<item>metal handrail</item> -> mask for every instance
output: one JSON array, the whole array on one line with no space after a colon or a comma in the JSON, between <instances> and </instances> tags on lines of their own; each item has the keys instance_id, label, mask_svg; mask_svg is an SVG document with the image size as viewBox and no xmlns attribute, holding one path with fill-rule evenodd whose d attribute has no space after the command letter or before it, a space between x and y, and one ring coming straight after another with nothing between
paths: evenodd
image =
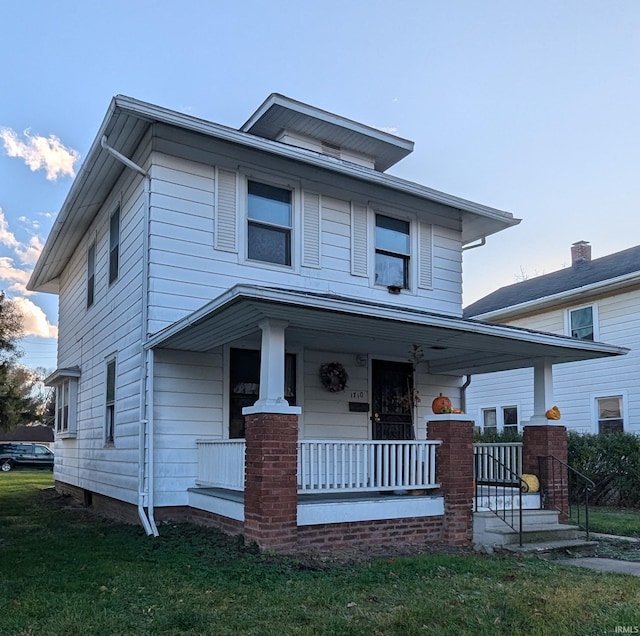
<instances>
[{"instance_id":1,"label":"metal handrail","mask_svg":"<svg viewBox=\"0 0 640 636\"><path fill-rule=\"evenodd\" d=\"M488 480L475 480L475 511L478 512L478 502L480 494L480 488L483 486L489 489L488 502L489 511L496 515L507 525L513 530L518 533L519 545L521 548L523 544L523 532L522 493L527 492L529 487L522 477L494 457L487 455L482 455L483 460L489 460L494 462L494 467L499 469L499 473L511 479L503 479L499 482ZM518 524L516 528L514 517L514 509L512 504L510 510L510 523L508 519L505 497L507 489L512 490L517 487L519 489L518 500ZM495 490L496 508L492 508L490 504L491 500L491 488ZM502 488L502 499L503 503L501 512L497 506L498 500L498 492ZM475 476L478 472L476 465L479 456L475 456L474 469Z\"/></svg>"},{"instance_id":2,"label":"metal handrail","mask_svg":"<svg viewBox=\"0 0 640 636\"><path fill-rule=\"evenodd\" d=\"M558 511L571 519L572 517L571 489L570 476L572 475L584 484L583 488L585 509L585 518L584 525L585 537L588 542L590 536L589 521L589 493L595 486L595 482L562 460L552 455L538 456L538 463L542 495L541 500L541 505L547 507L551 505ZM566 483L567 491L568 512L562 505L562 499L559 507L554 497L551 502L551 490L547 473L543 464L549 460L552 462L551 469L552 476L551 481L553 485L556 485L556 473L555 466L558 464L566 469L568 474ZM581 529L580 516L580 502L576 502L577 516L577 525ZM563 490L565 485L562 473L560 476L560 489Z\"/></svg>"}]
</instances>

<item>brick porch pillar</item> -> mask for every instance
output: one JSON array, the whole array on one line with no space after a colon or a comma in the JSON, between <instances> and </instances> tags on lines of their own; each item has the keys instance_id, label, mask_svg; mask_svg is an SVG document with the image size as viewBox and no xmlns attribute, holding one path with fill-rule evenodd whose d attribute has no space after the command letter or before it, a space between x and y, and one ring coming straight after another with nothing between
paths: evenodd
<instances>
[{"instance_id":1,"label":"brick porch pillar","mask_svg":"<svg viewBox=\"0 0 640 636\"><path fill-rule=\"evenodd\" d=\"M566 426L549 425L525 425L523 432L523 472L537 475L545 491L546 501L544 506L563 511L569 511L568 477L566 469L562 465L549 461L542 463L542 474L539 465L538 457L554 456L566 464L568 460ZM560 520L566 521L567 515L561 515Z\"/></svg>"},{"instance_id":2,"label":"brick porch pillar","mask_svg":"<svg viewBox=\"0 0 640 636\"><path fill-rule=\"evenodd\" d=\"M430 419L427 424L428 440L442 440L442 445L437 448L436 469L436 476L445 499L444 504L445 511L443 533L443 540L450 545L460 545L471 544L473 537L473 523L472 506L474 493L473 488L473 421Z\"/></svg>"},{"instance_id":3,"label":"brick porch pillar","mask_svg":"<svg viewBox=\"0 0 640 636\"><path fill-rule=\"evenodd\" d=\"M270 413L254 413L245 415L246 456L245 461L245 514L244 533L247 541L255 541L261 549L285 552L296 547L297 537L297 462L298 416L294 414Z\"/></svg>"}]
</instances>

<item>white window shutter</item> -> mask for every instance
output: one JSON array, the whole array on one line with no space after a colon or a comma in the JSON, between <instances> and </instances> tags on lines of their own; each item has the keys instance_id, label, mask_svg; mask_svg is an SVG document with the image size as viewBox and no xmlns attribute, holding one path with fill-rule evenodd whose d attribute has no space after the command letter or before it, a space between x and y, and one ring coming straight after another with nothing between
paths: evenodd
<instances>
[{"instance_id":1,"label":"white window shutter","mask_svg":"<svg viewBox=\"0 0 640 636\"><path fill-rule=\"evenodd\" d=\"M309 192L304 192L303 197L303 217L302 230L303 236L302 265L306 267L321 268L321 210L320 195Z\"/></svg>"},{"instance_id":2,"label":"white window shutter","mask_svg":"<svg viewBox=\"0 0 640 636\"><path fill-rule=\"evenodd\" d=\"M433 236L432 225L419 222L418 247L418 265L419 269L418 280L418 287L422 289L433 289Z\"/></svg>"},{"instance_id":3,"label":"white window shutter","mask_svg":"<svg viewBox=\"0 0 640 636\"><path fill-rule=\"evenodd\" d=\"M236 173L220 169L218 171L217 195L215 220L214 243L216 249L232 252L238 252L237 239L237 196Z\"/></svg>"},{"instance_id":4,"label":"white window shutter","mask_svg":"<svg viewBox=\"0 0 640 636\"><path fill-rule=\"evenodd\" d=\"M351 225L351 273L355 276L368 277L368 213L366 205L352 204Z\"/></svg>"}]
</instances>

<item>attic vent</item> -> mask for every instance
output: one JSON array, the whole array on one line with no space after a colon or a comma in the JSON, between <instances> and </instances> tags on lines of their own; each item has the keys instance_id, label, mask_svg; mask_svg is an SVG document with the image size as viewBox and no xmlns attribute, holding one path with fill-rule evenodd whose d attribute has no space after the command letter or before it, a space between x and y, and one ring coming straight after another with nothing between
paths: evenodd
<instances>
[{"instance_id":1,"label":"attic vent","mask_svg":"<svg viewBox=\"0 0 640 636\"><path fill-rule=\"evenodd\" d=\"M339 159L341 156L341 147L335 144L327 142L322 142L321 146L322 148L322 153Z\"/></svg>"}]
</instances>

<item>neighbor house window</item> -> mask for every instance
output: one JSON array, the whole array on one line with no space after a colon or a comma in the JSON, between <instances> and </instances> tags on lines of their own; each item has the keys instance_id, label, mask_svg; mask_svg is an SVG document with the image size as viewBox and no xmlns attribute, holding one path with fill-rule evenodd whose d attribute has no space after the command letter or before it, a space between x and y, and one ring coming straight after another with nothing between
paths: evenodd
<instances>
[{"instance_id":1,"label":"neighbor house window","mask_svg":"<svg viewBox=\"0 0 640 636\"><path fill-rule=\"evenodd\" d=\"M605 434L620 432L624 432L623 407L623 403L622 396L611 396L609 397L596 398L598 433Z\"/></svg>"},{"instance_id":2,"label":"neighbor house window","mask_svg":"<svg viewBox=\"0 0 640 636\"><path fill-rule=\"evenodd\" d=\"M376 214L375 239L375 281L377 285L408 288L409 284L410 229L410 222Z\"/></svg>"},{"instance_id":3,"label":"neighbor house window","mask_svg":"<svg viewBox=\"0 0 640 636\"><path fill-rule=\"evenodd\" d=\"M583 340L595 341L595 314L593 306L589 306L569 311L569 332L571 337Z\"/></svg>"},{"instance_id":4,"label":"neighbor house window","mask_svg":"<svg viewBox=\"0 0 640 636\"><path fill-rule=\"evenodd\" d=\"M109 240L109 284L113 283L118 278L119 262L120 225L120 209L119 206L110 217Z\"/></svg>"},{"instance_id":5,"label":"neighbor house window","mask_svg":"<svg viewBox=\"0 0 640 636\"><path fill-rule=\"evenodd\" d=\"M497 431L497 413L496 409L485 409L482 411L483 425L483 429L486 431Z\"/></svg>"},{"instance_id":6,"label":"neighbor house window","mask_svg":"<svg viewBox=\"0 0 640 636\"><path fill-rule=\"evenodd\" d=\"M95 243L92 243L89 248L87 254L87 308L91 307L94 302L95 278L95 264L96 248Z\"/></svg>"},{"instance_id":7,"label":"neighbor house window","mask_svg":"<svg viewBox=\"0 0 640 636\"><path fill-rule=\"evenodd\" d=\"M106 377L106 405L105 428L105 441L112 444L114 442L115 428L115 411L116 377L116 360L111 360L107 362Z\"/></svg>"},{"instance_id":8,"label":"neighbor house window","mask_svg":"<svg viewBox=\"0 0 640 636\"><path fill-rule=\"evenodd\" d=\"M509 406L505 407L502 407L502 412L503 430L517 432L518 430L518 410L516 406Z\"/></svg>"},{"instance_id":9,"label":"neighbor house window","mask_svg":"<svg viewBox=\"0 0 640 636\"><path fill-rule=\"evenodd\" d=\"M292 192L289 190L253 181L248 181L248 259L283 265L291 265L292 202Z\"/></svg>"},{"instance_id":10,"label":"neighbor house window","mask_svg":"<svg viewBox=\"0 0 640 636\"><path fill-rule=\"evenodd\" d=\"M518 407L514 405L494 407L482 409L482 417L483 429L486 431L500 432L505 431L517 432L519 423L518 416Z\"/></svg>"}]
</instances>

